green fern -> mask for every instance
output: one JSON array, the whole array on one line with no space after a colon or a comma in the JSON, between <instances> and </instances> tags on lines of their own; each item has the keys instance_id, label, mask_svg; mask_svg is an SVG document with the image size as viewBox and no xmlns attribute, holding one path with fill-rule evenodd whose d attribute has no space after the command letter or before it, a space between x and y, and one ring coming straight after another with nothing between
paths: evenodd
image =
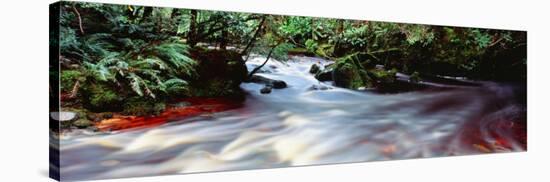
<instances>
[{"instance_id":1,"label":"green fern","mask_svg":"<svg viewBox=\"0 0 550 182\"><path fill-rule=\"evenodd\" d=\"M189 47L187 45L179 43L164 43L154 48L154 53L158 56L159 60L162 60L178 70L181 70L177 72L182 72L188 75L196 74L194 68L197 64L194 60L187 56Z\"/></svg>"},{"instance_id":2,"label":"green fern","mask_svg":"<svg viewBox=\"0 0 550 182\"><path fill-rule=\"evenodd\" d=\"M176 78L172 78L172 79L167 80L164 82L163 83L164 89L167 94L173 94L182 93L180 92L188 91L188 83L185 81L181 79Z\"/></svg>"}]
</instances>

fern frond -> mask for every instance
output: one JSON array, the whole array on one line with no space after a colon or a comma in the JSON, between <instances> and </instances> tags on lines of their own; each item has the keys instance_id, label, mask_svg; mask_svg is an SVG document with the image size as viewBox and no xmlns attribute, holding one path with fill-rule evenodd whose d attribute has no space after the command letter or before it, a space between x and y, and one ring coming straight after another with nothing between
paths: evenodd
<instances>
[{"instance_id":1,"label":"fern frond","mask_svg":"<svg viewBox=\"0 0 550 182\"><path fill-rule=\"evenodd\" d=\"M164 89L166 90L165 92L170 94L171 93L177 93L179 92L188 90L188 83L185 81L181 79L176 78L172 78L172 79L167 80L163 83L166 88Z\"/></svg>"},{"instance_id":2,"label":"fern frond","mask_svg":"<svg viewBox=\"0 0 550 182\"><path fill-rule=\"evenodd\" d=\"M161 70L165 70L169 67L168 66L166 63L159 59L151 58L147 58L142 61L150 65L157 65Z\"/></svg>"},{"instance_id":3,"label":"fern frond","mask_svg":"<svg viewBox=\"0 0 550 182\"><path fill-rule=\"evenodd\" d=\"M127 77L130 81L130 85L133 91L140 96L143 96L143 91L142 93L141 85L142 79L137 75L133 73L129 73Z\"/></svg>"},{"instance_id":4,"label":"fern frond","mask_svg":"<svg viewBox=\"0 0 550 182\"><path fill-rule=\"evenodd\" d=\"M194 74L195 70L194 68L197 64L197 62L187 56L189 47L187 45L178 43L164 43L154 48L154 49L158 56L160 58L182 72L190 75Z\"/></svg>"},{"instance_id":5,"label":"fern frond","mask_svg":"<svg viewBox=\"0 0 550 182\"><path fill-rule=\"evenodd\" d=\"M127 77L130 81L130 85L133 91L140 96L144 96L144 94L149 96L153 98L156 98L155 94L151 91L146 81L135 73L129 73Z\"/></svg>"},{"instance_id":6,"label":"fern frond","mask_svg":"<svg viewBox=\"0 0 550 182\"><path fill-rule=\"evenodd\" d=\"M112 74L111 73L109 69L103 65L88 63L90 62L84 62L84 66L86 71L87 72L91 75L97 80L104 81L108 81L114 79L114 75Z\"/></svg>"}]
</instances>

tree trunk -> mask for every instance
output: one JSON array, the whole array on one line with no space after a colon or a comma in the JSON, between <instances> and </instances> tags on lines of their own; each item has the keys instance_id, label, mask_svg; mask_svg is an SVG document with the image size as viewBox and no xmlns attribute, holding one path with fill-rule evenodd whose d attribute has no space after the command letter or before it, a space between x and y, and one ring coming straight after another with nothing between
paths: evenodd
<instances>
[{"instance_id":1,"label":"tree trunk","mask_svg":"<svg viewBox=\"0 0 550 182\"><path fill-rule=\"evenodd\" d=\"M196 30L197 18L197 10L191 10L190 15L190 23L188 35L187 40L187 44L192 47L194 47L195 46L197 42L196 38L197 34Z\"/></svg>"},{"instance_id":2,"label":"tree trunk","mask_svg":"<svg viewBox=\"0 0 550 182\"><path fill-rule=\"evenodd\" d=\"M344 29L344 20L339 19L338 21L337 19L338 24L337 29L337 33L338 35L342 33L343 33Z\"/></svg>"},{"instance_id":3,"label":"tree trunk","mask_svg":"<svg viewBox=\"0 0 550 182\"><path fill-rule=\"evenodd\" d=\"M225 23L224 22L224 27L221 31L220 43L219 46L220 50L226 50L227 46L227 40L228 32L226 26L227 28L227 24Z\"/></svg>"},{"instance_id":4,"label":"tree trunk","mask_svg":"<svg viewBox=\"0 0 550 182\"><path fill-rule=\"evenodd\" d=\"M172 9L171 15L171 19L173 19L180 15L181 14L180 9L173 8L175 9Z\"/></svg>"},{"instance_id":5,"label":"tree trunk","mask_svg":"<svg viewBox=\"0 0 550 182\"><path fill-rule=\"evenodd\" d=\"M151 7L145 7L144 10L142 17L142 21L141 19L142 22L147 18L152 15L153 8Z\"/></svg>"}]
</instances>

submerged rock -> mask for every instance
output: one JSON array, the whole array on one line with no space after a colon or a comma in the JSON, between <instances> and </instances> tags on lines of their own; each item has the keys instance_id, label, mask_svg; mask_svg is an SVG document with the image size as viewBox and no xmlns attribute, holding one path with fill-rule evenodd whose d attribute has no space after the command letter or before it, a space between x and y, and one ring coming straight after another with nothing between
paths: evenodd
<instances>
[{"instance_id":1,"label":"submerged rock","mask_svg":"<svg viewBox=\"0 0 550 182\"><path fill-rule=\"evenodd\" d=\"M260 93L263 94L267 94L271 93L272 89L272 87L268 85L266 85L266 86L261 89L260 88Z\"/></svg>"},{"instance_id":2,"label":"submerged rock","mask_svg":"<svg viewBox=\"0 0 550 182\"><path fill-rule=\"evenodd\" d=\"M265 77L257 75L252 75L252 77L247 81L255 83L260 83L271 86L272 88L279 89L286 88L287 86L286 82L282 81L283 80L278 80L272 79Z\"/></svg>"},{"instance_id":3,"label":"submerged rock","mask_svg":"<svg viewBox=\"0 0 550 182\"><path fill-rule=\"evenodd\" d=\"M329 87L324 85L313 85L306 90L324 90L333 89Z\"/></svg>"}]
</instances>

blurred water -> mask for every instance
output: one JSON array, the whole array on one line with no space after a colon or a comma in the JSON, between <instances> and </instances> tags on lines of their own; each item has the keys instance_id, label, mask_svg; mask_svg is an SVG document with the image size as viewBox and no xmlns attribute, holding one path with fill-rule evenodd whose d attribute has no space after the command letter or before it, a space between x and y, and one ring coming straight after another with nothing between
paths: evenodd
<instances>
[{"instance_id":1,"label":"blurred water","mask_svg":"<svg viewBox=\"0 0 550 182\"><path fill-rule=\"evenodd\" d=\"M240 86L249 93L243 107L238 109L217 113L211 116L200 116L154 128L100 135L74 135L64 136L61 141L61 175L64 180L96 179L201 172L338 163L431 157L526 150L525 139L523 135L526 113L524 105L516 103L514 87L485 82L482 87L462 87L433 91L429 90L396 94L382 94L355 91L333 87L328 83L319 83L308 71L313 63L324 65L328 62L319 58L295 57L286 63L270 61L260 75L285 81L289 87L284 89L275 89L269 94L260 94L261 84L244 83ZM258 57L248 61L249 70L263 62L265 58ZM322 85L332 88L327 90L310 90L311 85Z\"/></svg>"}]
</instances>

